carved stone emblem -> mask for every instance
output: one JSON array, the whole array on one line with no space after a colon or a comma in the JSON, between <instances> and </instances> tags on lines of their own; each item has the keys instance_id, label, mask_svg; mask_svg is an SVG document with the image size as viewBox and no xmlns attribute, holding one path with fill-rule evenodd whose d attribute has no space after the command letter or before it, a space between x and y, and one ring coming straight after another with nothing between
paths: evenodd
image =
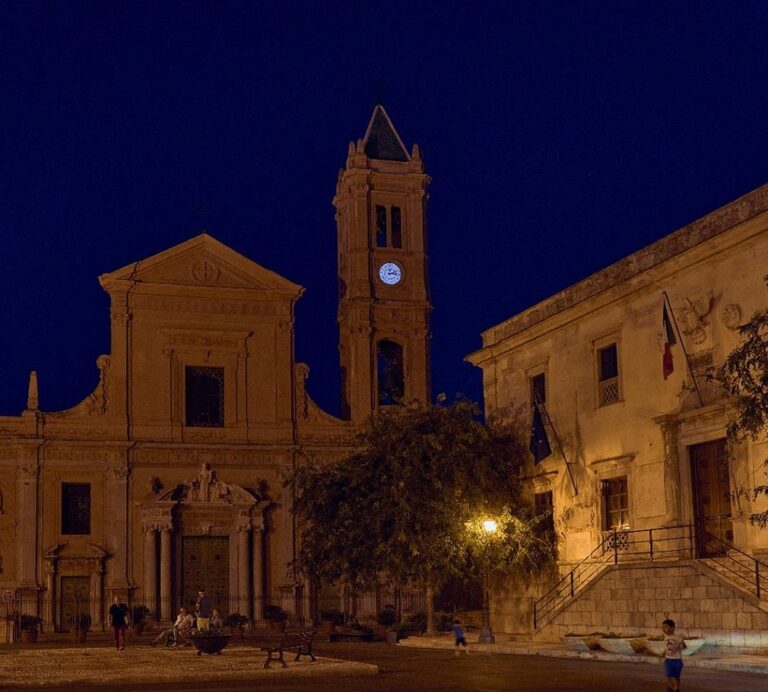
<instances>
[{"instance_id":1,"label":"carved stone emblem","mask_svg":"<svg viewBox=\"0 0 768 692\"><path fill-rule=\"evenodd\" d=\"M213 263L206 259L201 259L192 266L191 270L191 274L194 279L200 283L208 285L216 282L221 274L220 269Z\"/></svg>"},{"instance_id":2,"label":"carved stone emblem","mask_svg":"<svg viewBox=\"0 0 768 692\"><path fill-rule=\"evenodd\" d=\"M732 331L736 331L741 324L742 312L740 305L733 303L732 304L728 304L723 307L721 313L721 322L726 328Z\"/></svg>"},{"instance_id":3,"label":"carved stone emblem","mask_svg":"<svg viewBox=\"0 0 768 692\"><path fill-rule=\"evenodd\" d=\"M698 296L692 299L688 296L685 300L684 305L677 310L680 317L681 329L682 333L691 338L694 344L699 345L705 342L707 338L707 334L705 328L708 324L707 316L711 313L713 298L713 293L710 291L704 295Z\"/></svg>"}]
</instances>

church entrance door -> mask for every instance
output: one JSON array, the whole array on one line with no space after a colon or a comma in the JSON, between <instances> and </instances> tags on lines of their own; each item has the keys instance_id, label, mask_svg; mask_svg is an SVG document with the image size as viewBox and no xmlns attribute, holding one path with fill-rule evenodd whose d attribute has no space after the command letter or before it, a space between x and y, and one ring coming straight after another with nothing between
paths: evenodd
<instances>
[{"instance_id":1,"label":"church entrance door","mask_svg":"<svg viewBox=\"0 0 768 692\"><path fill-rule=\"evenodd\" d=\"M72 630L75 622L80 620L84 616L90 616L90 579L86 576L62 576L61 581L60 631L68 631Z\"/></svg>"},{"instance_id":2,"label":"church entrance door","mask_svg":"<svg viewBox=\"0 0 768 692\"><path fill-rule=\"evenodd\" d=\"M698 557L710 557L723 554L727 551L727 547L723 542L731 544L733 540L733 527L731 511L731 493L729 475L729 465L726 449L726 441L721 439L690 447L691 471Z\"/></svg>"},{"instance_id":3,"label":"church entrance door","mask_svg":"<svg viewBox=\"0 0 768 692\"><path fill-rule=\"evenodd\" d=\"M180 604L190 608L190 604L197 600L199 590L204 590L210 599L214 607L218 607L225 616L229 611L229 538L214 536L184 536L182 540L182 580L181 589L182 599Z\"/></svg>"}]
</instances>

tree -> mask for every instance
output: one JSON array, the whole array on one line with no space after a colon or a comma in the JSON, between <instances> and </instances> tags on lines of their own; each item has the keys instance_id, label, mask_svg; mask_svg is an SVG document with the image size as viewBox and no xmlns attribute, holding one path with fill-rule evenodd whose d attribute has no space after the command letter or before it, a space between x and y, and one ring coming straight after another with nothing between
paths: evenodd
<instances>
[{"instance_id":1,"label":"tree","mask_svg":"<svg viewBox=\"0 0 768 692\"><path fill-rule=\"evenodd\" d=\"M735 416L729 423L727 433L729 445L734 446L749 438L757 440L768 431L768 307L756 312L749 321L739 327L740 343L727 357L723 365L713 373L712 377L722 385L727 395L733 399L735 410ZM750 515L750 520L763 528L768 527L768 510ZM768 485L760 484L754 488L754 498L768 494ZM768 284L768 275L764 279ZM768 467L768 459L764 463Z\"/></svg>"},{"instance_id":2,"label":"tree","mask_svg":"<svg viewBox=\"0 0 768 692\"><path fill-rule=\"evenodd\" d=\"M375 417L359 437L359 451L337 465L317 468L307 464L299 466L293 477L296 499L293 507L299 521L301 545L297 568L309 578L333 582L340 579L361 587L377 583L383 573L396 584L416 583L427 593L428 627L432 624L432 594L448 579L480 566L477 537L470 528L482 515L503 518L511 541L497 541L497 567L533 570L544 565L552 550L531 527L533 522L519 513L521 484L520 472L529 451L511 428L481 423L477 406L462 400L451 405L414 403L385 410Z\"/></svg>"}]
</instances>

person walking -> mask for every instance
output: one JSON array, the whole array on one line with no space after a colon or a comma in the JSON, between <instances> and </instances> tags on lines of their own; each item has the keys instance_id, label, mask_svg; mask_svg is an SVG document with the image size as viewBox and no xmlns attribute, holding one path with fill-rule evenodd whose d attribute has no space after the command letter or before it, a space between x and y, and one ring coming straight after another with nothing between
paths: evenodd
<instances>
[{"instance_id":1,"label":"person walking","mask_svg":"<svg viewBox=\"0 0 768 692\"><path fill-rule=\"evenodd\" d=\"M455 638L455 647L456 647L454 655L457 657L459 656L459 646L463 647L466 654L468 655L469 651L466 642L464 631L459 620L457 619L453 621L452 631Z\"/></svg>"},{"instance_id":2,"label":"person walking","mask_svg":"<svg viewBox=\"0 0 768 692\"><path fill-rule=\"evenodd\" d=\"M119 596L115 596L109 610L110 623L113 629L116 650L121 651L125 649L126 631L130 620L129 615L129 609Z\"/></svg>"}]
</instances>

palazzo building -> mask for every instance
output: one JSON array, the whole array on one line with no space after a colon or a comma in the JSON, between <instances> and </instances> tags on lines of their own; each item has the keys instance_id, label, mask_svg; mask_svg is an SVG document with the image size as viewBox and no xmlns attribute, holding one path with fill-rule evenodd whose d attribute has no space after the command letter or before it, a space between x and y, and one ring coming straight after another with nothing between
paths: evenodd
<instances>
[{"instance_id":1,"label":"palazzo building","mask_svg":"<svg viewBox=\"0 0 768 692\"><path fill-rule=\"evenodd\" d=\"M552 512L562 575L569 576L549 602L540 600L533 627L559 622L563 631L616 631L655 627L665 613L681 615L686 627L717 634L723 644L735 641L724 631L768 630L767 576L756 561L768 559L768 532L749 522L749 515L766 509L765 497L754 499L753 488L766 482L766 442L750 440L732 449L726 442L726 429L733 410L720 389L705 377L709 367L719 366L739 342L738 327L768 303L768 186L762 187L482 333L483 347L467 359L482 369L486 413L520 412L531 426L533 457L526 476L532 506ZM667 587L666 605L639 597L643 590L624 589L620 602L613 597L622 580L614 577L611 590L598 590L606 565L619 565L625 557L649 563L663 559L687 559L688 584L671 584L664 570L637 583ZM569 611L569 604L582 588L591 588L595 602ZM731 595L701 607L719 588ZM737 623L735 602L746 603L751 603ZM704 581L694 597L680 586L697 585ZM584 614L593 611L599 614L593 622ZM551 583L534 595L541 597Z\"/></svg>"},{"instance_id":2,"label":"palazzo building","mask_svg":"<svg viewBox=\"0 0 768 692\"><path fill-rule=\"evenodd\" d=\"M339 174L334 202L338 227L339 337L343 400L342 419L322 411L307 394L308 365L294 361L295 307L304 289L203 233L163 252L102 275L98 280L110 299L111 348L96 359L100 382L91 394L67 411L40 411L36 374L31 373L26 411L17 416L0 416L0 588L26 613L40 615L51 630L67 630L79 614L89 614L93 627L102 627L113 595L148 606L152 617L168 621L204 587L224 613L236 611L259 620L265 603L277 603L293 613L311 615L309 595L289 569L298 547L285 477L301 458L327 464L350 454L358 426L379 408L404 400L429 398L429 302L426 271L425 205L428 182L417 145L408 153L383 107L376 106L364 137L350 144L345 167Z\"/></svg>"}]
</instances>

